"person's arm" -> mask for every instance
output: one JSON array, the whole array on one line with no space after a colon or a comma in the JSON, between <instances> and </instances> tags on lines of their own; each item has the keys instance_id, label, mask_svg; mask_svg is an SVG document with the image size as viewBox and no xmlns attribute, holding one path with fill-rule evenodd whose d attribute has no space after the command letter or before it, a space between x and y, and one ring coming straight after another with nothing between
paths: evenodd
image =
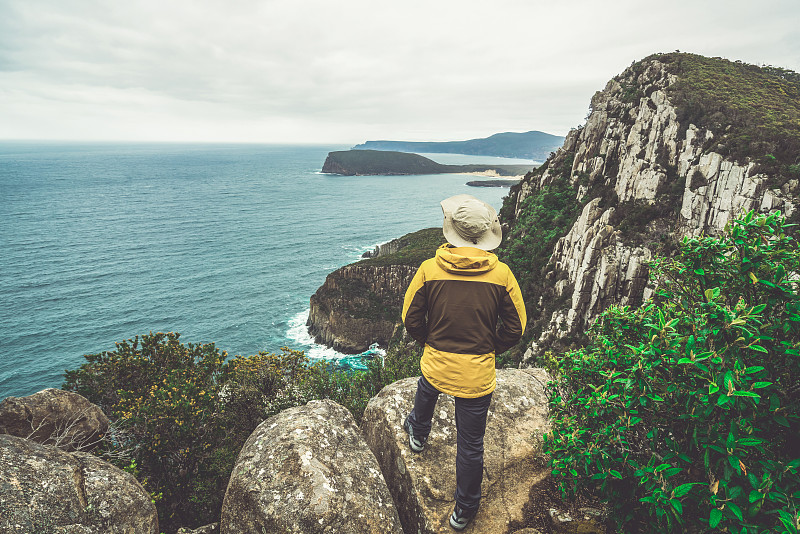
<instances>
[{"instance_id":1,"label":"person's arm","mask_svg":"<svg viewBox=\"0 0 800 534\"><path fill-rule=\"evenodd\" d=\"M525 307L519 286L513 274L509 268L506 288L506 292L503 298L500 306L499 315L501 322L498 326L496 331L495 354L498 355L504 352L517 343L521 338L525 330L527 320Z\"/></svg>"},{"instance_id":2,"label":"person's arm","mask_svg":"<svg viewBox=\"0 0 800 534\"><path fill-rule=\"evenodd\" d=\"M415 274L406 292L402 312L402 320L405 327L411 337L418 341L421 345L425 344L428 335L427 324L427 305L424 284L424 274L422 265Z\"/></svg>"}]
</instances>

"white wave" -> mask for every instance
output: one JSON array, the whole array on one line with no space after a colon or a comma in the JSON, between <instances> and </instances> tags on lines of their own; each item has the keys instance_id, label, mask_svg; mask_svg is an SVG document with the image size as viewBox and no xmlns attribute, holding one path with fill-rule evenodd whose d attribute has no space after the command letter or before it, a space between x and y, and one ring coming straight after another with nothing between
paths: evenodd
<instances>
[{"instance_id":1,"label":"white wave","mask_svg":"<svg viewBox=\"0 0 800 534\"><path fill-rule=\"evenodd\" d=\"M310 308L305 310L294 315L288 322L288 329L286 333L287 337L299 345L303 346L306 354L310 360L323 360L335 363L344 358L354 358L353 354L345 354L337 351L330 347L315 343L313 338L310 334L306 325L310 312ZM361 355L376 356L382 358L387 354L384 349L380 348L377 344L373 344Z\"/></svg>"}]
</instances>

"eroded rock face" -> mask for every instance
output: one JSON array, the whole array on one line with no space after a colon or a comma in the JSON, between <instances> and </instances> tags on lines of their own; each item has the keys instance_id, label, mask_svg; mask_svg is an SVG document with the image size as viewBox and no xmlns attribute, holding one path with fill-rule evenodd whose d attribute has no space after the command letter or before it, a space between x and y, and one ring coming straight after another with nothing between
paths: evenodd
<instances>
[{"instance_id":1,"label":"eroded rock face","mask_svg":"<svg viewBox=\"0 0 800 534\"><path fill-rule=\"evenodd\" d=\"M321 533L402 533L400 523L390 494L375 458L363 439L351 415L346 409L331 401L310 401L306 406L288 409L264 421L247 440L233 470L223 505L220 529L221 534L245 534L271 532L306 534Z\"/></svg>"},{"instance_id":2,"label":"eroded rock face","mask_svg":"<svg viewBox=\"0 0 800 534\"><path fill-rule=\"evenodd\" d=\"M416 266L398 265L379 266L352 264L341 268L328 275L325 282L310 299L310 310L308 324L310 334L314 336L316 342L330 346L341 352L354 354L366 351L374 342L384 347L388 344L400 315L404 293L416 270Z\"/></svg>"},{"instance_id":3,"label":"eroded rock face","mask_svg":"<svg viewBox=\"0 0 800 534\"><path fill-rule=\"evenodd\" d=\"M66 451L82 450L87 451L93 449L108 429L109 421L101 409L82 396L72 392L50 388L25 397L8 397L0 403L0 433L30 439L40 443L54 445Z\"/></svg>"},{"instance_id":4,"label":"eroded rock face","mask_svg":"<svg viewBox=\"0 0 800 534\"><path fill-rule=\"evenodd\" d=\"M422 453L416 455L410 451L403 423L412 406L418 378L408 378L387 386L368 403L361 426L366 440L375 455L394 498L405 533L450 533L448 518L454 507L456 440L453 397L440 395L434 415L432 432ZM489 411L486 429L481 508L469 527L469 532L498 534L508 531L510 521L522 521L522 510L527 503L531 488L545 480L550 475L541 452L542 434L549 428L547 418L547 398L544 387L549 376L541 369L497 370L497 385Z\"/></svg>"},{"instance_id":5,"label":"eroded rock face","mask_svg":"<svg viewBox=\"0 0 800 534\"><path fill-rule=\"evenodd\" d=\"M159 534L156 509L148 494L133 476L87 453L67 453L55 447L8 435L0 435L0 534L46 532L60 532L94 534Z\"/></svg>"},{"instance_id":6,"label":"eroded rock face","mask_svg":"<svg viewBox=\"0 0 800 534\"><path fill-rule=\"evenodd\" d=\"M653 242L677 242L682 236L715 235L721 232L728 221L750 210L764 212L779 210L789 216L795 211L800 187L796 179L777 189L770 189L768 176L756 173L756 164L733 161L718 153L704 149L714 137L725 134L679 122L677 108L670 99L670 87L678 80L660 60L651 59L634 68L629 68L592 97L592 111L583 127L570 132L563 145L545 164L541 173L529 175L510 194L515 219L520 215L525 197L556 180L566 179L577 187L577 200L604 190L603 196L589 202L571 229L555 246L543 279L549 280L565 304L547 311L548 317L531 319L542 324L541 332L532 342L523 361L530 362L563 339L569 339L586 330L596 317L611 304L638 304L652 295L652 288L646 287L649 274L647 263L653 258ZM636 218L645 221L636 227ZM635 222L627 228L622 222Z\"/></svg>"}]
</instances>

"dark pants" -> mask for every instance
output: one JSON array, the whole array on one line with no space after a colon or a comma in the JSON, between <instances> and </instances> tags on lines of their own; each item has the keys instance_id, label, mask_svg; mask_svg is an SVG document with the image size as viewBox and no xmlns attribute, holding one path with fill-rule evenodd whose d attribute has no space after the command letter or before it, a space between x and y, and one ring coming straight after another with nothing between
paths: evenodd
<instances>
[{"instance_id":1,"label":"dark pants","mask_svg":"<svg viewBox=\"0 0 800 534\"><path fill-rule=\"evenodd\" d=\"M474 513L480 504L483 469L484 438L486 425L487 414L492 395L475 398L463 398L455 397L455 413L457 433L456 478L457 485L455 499L459 506L469 513ZM423 376L419 378L414 407L409 418L415 436L426 439L430 433L432 417L440 392L431 385Z\"/></svg>"}]
</instances>

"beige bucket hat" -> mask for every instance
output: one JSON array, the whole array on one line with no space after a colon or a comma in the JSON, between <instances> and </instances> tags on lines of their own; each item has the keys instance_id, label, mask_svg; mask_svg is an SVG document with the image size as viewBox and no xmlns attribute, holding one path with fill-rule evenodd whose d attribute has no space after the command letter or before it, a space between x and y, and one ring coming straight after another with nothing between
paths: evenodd
<instances>
[{"instance_id":1,"label":"beige bucket hat","mask_svg":"<svg viewBox=\"0 0 800 534\"><path fill-rule=\"evenodd\" d=\"M441 201L441 206L444 214L443 233L448 242L457 247L472 247L488 251L498 247L502 240L502 231L498 216L494 208L488 204L470 195L460 194Z\"/></svg>"}]
</instances>

